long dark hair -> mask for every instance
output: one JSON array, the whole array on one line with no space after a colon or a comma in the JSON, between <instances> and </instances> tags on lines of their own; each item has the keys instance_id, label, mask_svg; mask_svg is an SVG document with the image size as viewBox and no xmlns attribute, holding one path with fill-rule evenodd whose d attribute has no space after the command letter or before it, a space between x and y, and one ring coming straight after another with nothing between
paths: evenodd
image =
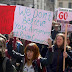
<instances>
[{"instance_id":1,"label":"long dark hair","mask_svg":"<svg viewBox=\"0 0 72 72\"><path fill-rule=\"evenodd\" d=\"M55 46L57 46L57 37L60 36L63 38L63 44L59 47L62 49L64 49L64 47L65 35L62 33L58 33L56 36L54 43Z\"/></svg>"}]
</instances>

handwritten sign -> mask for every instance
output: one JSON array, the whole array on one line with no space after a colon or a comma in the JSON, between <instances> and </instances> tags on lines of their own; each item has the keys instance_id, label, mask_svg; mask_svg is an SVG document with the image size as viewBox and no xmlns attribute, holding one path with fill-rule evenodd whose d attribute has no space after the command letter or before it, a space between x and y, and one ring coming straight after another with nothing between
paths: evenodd
<instances>
[{"instance_id":1,"label":"handwritten sign","mask_svg":"<svg viewBox=\"0 0 72 72\"><path fill-rule=\"evenodd\" d=\"M4 34L8 34L13 30L13 26L14 16L15 6L0 6L0 33Z\"/></svg>"},{"instance_id":2,"label":"handwritten sign","mask_svg":"<svg viewBox=\"0 0 72 72\"><path fill-rule=\"evenodd\" d=\"M65 32L65 24L61 24L61 32ZM68 24L67 28L68 26L67 31L72 31L72 25L70 24Z\"/></svg>"},{"instance_id":3,"label":"handwritten sign","mask_svg":"<svg viewBox=\"0 0 72 72\"><path fill-rule=\"evenodd\" d=\"M53 16L53 12L41 10L29 8L28 7L20 6L17 5L16 7L14 21L14 29L13 27L14 34L15 36L20 38L35 42L43 44L49 44L47 43L49 36L50 38L51 30Z\"/></svg>"},{"instance_id":4,"label":"handwritten sign","mask_svg":"<svg viewBox=\"0 0 72 72\"><path fill-rule=\"evenodd\" d=\"M72 9L64 8L59 8L58 11L57 20L69 21L72 20Z\"/></svg>"}]
</instances>

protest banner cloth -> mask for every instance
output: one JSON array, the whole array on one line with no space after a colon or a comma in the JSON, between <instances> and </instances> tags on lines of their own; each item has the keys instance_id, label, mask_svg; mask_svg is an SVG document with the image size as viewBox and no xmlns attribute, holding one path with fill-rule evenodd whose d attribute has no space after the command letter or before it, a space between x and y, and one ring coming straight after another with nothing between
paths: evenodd
<instances>
[{"instance_id":1,"label":"protest banner cloth","mask_svg":"<svg viewBox=\"0 0 72 72\"><path fill-rule=\"evenodd\" d=\"M2 6L1 4L0 9L0 33L3 34L9 34L13 29L14 14L15 8L17 6Z\"/></svg>"},{"instance_id":2,"label":"protest banner cloth","mask_svg":"<svg viewBox=\"0 0 72 72\"><path fill-rule=\"evenodd\" d=\"M15 11L14 22L13 33L14 31L14 36L27 40L39 43L44 44L46 44L47 46L48 42L48 38L50 37L51 33L52 22L53 16L53 12L49 11L46 11L38 9L31 8L17 5Z\"/></svg>"},{"instance_id":3,"label":"protest banner cloth","mask_svg":"<svg viewBox=\"0 0 72 72\"><path fill-rule=\"evenodd\" d=\"M69 22L72 18L72 9L64 8L59 8L58 10L57 21L60 22L64 23L65 25L65 37L64 48L64 52L66 52L66 46L67 34L67 27ZM63 59L63 71L65 71L65 56Z\"/></svg>"}]
</instances>

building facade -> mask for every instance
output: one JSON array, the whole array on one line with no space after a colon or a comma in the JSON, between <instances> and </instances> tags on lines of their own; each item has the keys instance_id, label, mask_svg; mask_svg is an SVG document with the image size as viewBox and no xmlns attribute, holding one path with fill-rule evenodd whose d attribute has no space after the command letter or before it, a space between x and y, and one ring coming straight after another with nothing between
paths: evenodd
<instances>
[{"instance_id":1,"label":"building facade","mask_svg":"<svg viewBox=\"0 0 72 72\"><path fill-rule=\"evenodd\" d=\"M54 0L0 0L0 3L10 5L21 5L34 8L39 9L47 10L50 11L54 11Z\"/></svg>"},{"instance_id":2,"label":"building facade","mask_svg":"<svg viewBox=\"0 0 72 72\"><path fill-rule=\"evenodd\" d=\"M55 0L55 9L60 8L58 7L65 8L72 8L72 0Z\"/></svg>"}]
</instances>

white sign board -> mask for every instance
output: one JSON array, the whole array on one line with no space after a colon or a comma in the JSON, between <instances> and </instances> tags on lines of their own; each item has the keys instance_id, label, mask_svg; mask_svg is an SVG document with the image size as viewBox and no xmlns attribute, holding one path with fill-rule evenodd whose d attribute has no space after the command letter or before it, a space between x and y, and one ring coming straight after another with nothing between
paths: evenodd
<instances>
[{"instance_id":1,"label":"white sign board","mask_svg":"<svg viewBox=\"0 0 72 72\"><path fill-rule=\"evenodd\" d=\"M58 11L57 20L69 21L72 20L72 9L64 8L59 8Z\"/></svg>"},{"instance_id":2,"label":"white sign board","mask_svg":"<svg viewBox=\"0 0 72 72\"><path fill-rule=\"evenodd\" d=\"M53 12L49 11L47 11L36 9L26 7L17 5L15 10L14 23L14 29L13 27L14 34L15 36L23 39L35 42L43 44L49 44L47 43L49 36L50 38L52 24L53 14Z\"/></svg>"}]
</instances>

